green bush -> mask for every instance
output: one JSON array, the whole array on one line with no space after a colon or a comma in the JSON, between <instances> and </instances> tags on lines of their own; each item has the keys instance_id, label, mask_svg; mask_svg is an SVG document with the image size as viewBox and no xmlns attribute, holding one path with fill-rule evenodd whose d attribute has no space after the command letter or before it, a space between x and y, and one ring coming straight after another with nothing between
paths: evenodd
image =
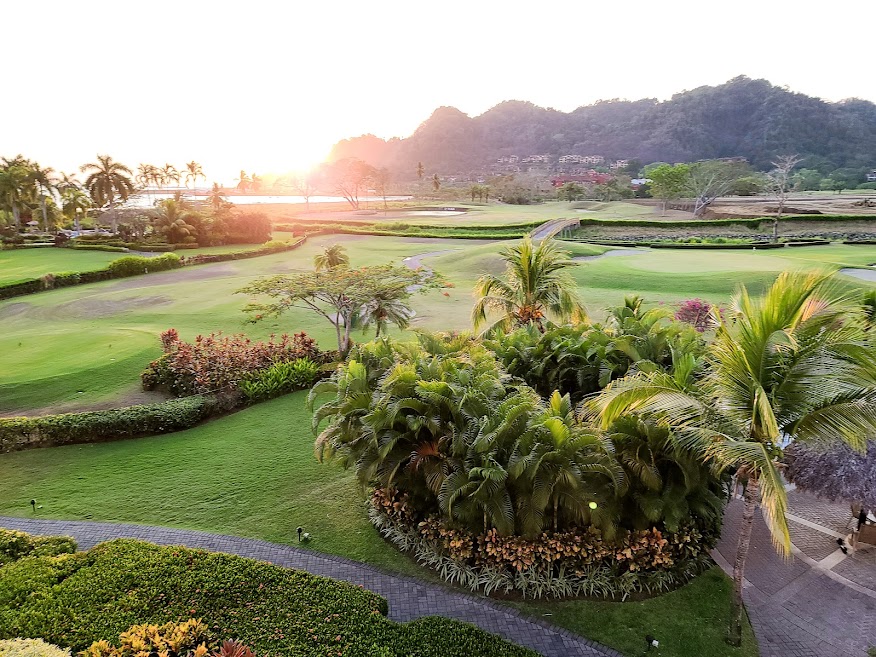
<instances>
[{"instance_id":1,"label":"green bush","mask_svg":"<svg viewBox=\"0 0 876 657\"><path fill-rule=\"evenodd\" d=\"M0 453L38 447L105 441L138 436L172 432L189 428L213 414L233 406L235 400L231 397L225 398L209 395L203 395L171 400L155 404L133 406L119 409L34 417L0 418Z\"/></svg>"},{"instance_id":2,"label":"green bush","mask_svg":"<svg viewBox=\"0 0 876 657\"><path fill-rule=\"evenodd\" d=\"M0 657L70 657L70 651L48 643L40 639L18 639L0 640Z\"/></svg>"},{"instance_id":3,"label":"green bush","mask_svg":"<svg viewBox=\"0 0 876 657\"><path fill-rule=\"evenodd\" d=\"M139 256L129 256L121 258L110 263L107 268L111 275L111 278L117 278L137 275L151 272L164 271L184 266L178 256L172 253L168 253L154 258Z\"/></svg>"},{"instance_id":4,"label":"green bush","mask_svg":"<svg viewBox=\"0 0 876 657\"><path fill-rule=\"evenodd\" d=\"M56 556L60 554L75 553L77 545L72 538L61 536L37 536L18 531L4 529L0 528L0 566L27 556Z\"/></svg>"},{"instance_id":5,"label":"green bush","mask_svg":"<svg viewBox=\"0 0 876 657\"><path fill-rule=\"evenodd\" d=\"M291 361L278 362L267 368L255 372L240 383L240 389L250 402L255 402L270 399L291 392L309 387L320 377L321 367L310 359L301 358Z\"/></svg>"},{"instance_id":6,"label":"green bush","mask_svg":"<svg viewBox=\"0 0 876 657\"><path fill-rule=\"evenodd\" d=\"M81 244L71 243L68 248L76 250L108 251L106 252L126 252L128 249L122 246L107 245L101 244Z\"/></svg>"},{"instance_id":7,"label":"green bush","mask_svg":"<svg viewBox=\"0 0 876 657\"><path fill-rule=\"evenodd\" d=\"M113 640L134 625L146 623L159 625L199 617L207 627L209 643L233 636L260 654L318 657L340 653L348 657L458 657L475 654L487 657L535 657L533 652L506 643L474 627L450 620L429 618L403 625L386 620L387 604L382 597L354 585L227 554L219 554L179 547L162 547L132 540L117 540L99 545L86 553L54 558L24 559L3 567L0 577L0 637L38 636L79 651L99 640Z\"/></svg>"}]
</instances>

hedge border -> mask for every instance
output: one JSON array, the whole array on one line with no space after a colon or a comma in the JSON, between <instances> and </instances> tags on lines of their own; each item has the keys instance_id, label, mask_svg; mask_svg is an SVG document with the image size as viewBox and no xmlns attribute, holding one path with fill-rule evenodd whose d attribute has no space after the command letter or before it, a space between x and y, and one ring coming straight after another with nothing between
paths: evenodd
<instances>
[{"instance_id":1,"label":"hedge border","mask_svg":"<svg viewBox=\"0 0 876 657\"><path fill-rule=\"evenodd\" d=\"M774 217L685 220L665 221L632 219L628 220L589 218L583 216L580 220L581 227L592 226L604 226L664 228L688 228L741 225L751 228L758 228L762 223L775 221ZM779 221L800 221L804 222L831 221L876 221L876 215L849 215L833 214L811 215L793 215L789 214L782 217Z\"/></svg>"},{"instance_id":2,"label":"hedge border","mask_svg":"<svg viewBox=\"0 0 876 657\"><path fill-rule=\"evenodd\" d=\"M113 270L113 265L120 260L113 260L104 269L78 272L47 273L38 278L26 279L0 286L0 301L7 299L70 286L141 275L154 272L142 271L127 273ZM177 256L173 252L169 252L155 258L132 255L123 258L142 258L145 264L144 269L148 269L148 263L157 263L163 256L174 255L180 259L180 267L259 257L297 249L306 241L306 236L302 236L295 242L288 245L211 255ZM164 267L158 271L164 271L177 267Z\"/></svg>"}]
</instances>

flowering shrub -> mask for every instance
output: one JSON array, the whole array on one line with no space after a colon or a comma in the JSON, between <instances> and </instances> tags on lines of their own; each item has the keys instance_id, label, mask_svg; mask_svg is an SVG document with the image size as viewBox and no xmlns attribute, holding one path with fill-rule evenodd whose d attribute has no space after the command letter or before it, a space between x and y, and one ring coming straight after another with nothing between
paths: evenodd
<instances>
[{"instance_id":1,"label":"flowering shrub","mask_svg":"<svg viewBox=\"0 0 876 657\"><path fill-rule=\"evenodd\" d=\"M419 519L407 494L377 489L371 496L371 520L382 534L404 550L414 551L421 562L438 566L438 572L451 581L457 581L474 589L502 588L508 591L516 590L528 597L541 597L545 595L572 595L581 593L624 596L636 591L664 590L697 574L708 562L708 552L716 543L717 533L709 535L694 527L686 527L676 532L665 532L655 527L627 532L620 540L609 541L593 526L562 531L546 531L532 539L515 536L502 536L494 529L479 533L449 525L435 514Z\"/></svg>"},{"instance_id":2,"label":"flowering shrub","mask_svg":"<svg viewBox=\"0 0 876 657\"><path fill-rule=\"evenodd\" d=\"M302 332L291 336L284 334L277 339L273 336L266 342L255 342L243 335L224 336L220 333L212 333L208 336L198 336L192 344L182 341L174 328L160 334L164 355L151 363L141 377L144 390L163 388L180 397L209 392L235 389L241 381L253 373L270 367L276 363L305 358L317 363L322 361L320 352L314 340Z\"/></svg>"},{"instance_id":3,"label":"flowering shrub","mask_svg":"<svg viewBox=\"0 0 876 657\"><path fill-rule=\"evenodd\" d=\"M676 320L684 322L694 327L696 331L701 333L715 327L715 322L711 314L712 308L712 304L697 298L683 301L674 316Z\"/></svg>"}]
</instances>

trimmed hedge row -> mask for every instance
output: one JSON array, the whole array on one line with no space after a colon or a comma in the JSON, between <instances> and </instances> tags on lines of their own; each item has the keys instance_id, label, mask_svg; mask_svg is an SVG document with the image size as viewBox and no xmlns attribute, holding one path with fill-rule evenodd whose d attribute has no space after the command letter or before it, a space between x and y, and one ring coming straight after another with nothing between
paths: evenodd
<instances>
[{"instance_id":1,"label":"trimmed hedge row","mask_svg":"<svg viewBox=\"0 0 876 657\"><path fill-rule=\"evenodd\" d=\"M105 269L82 272L64 272L57 274L50 273L38 278L34 278L6 285L0 286L0 300L58 288L138 275L158 271L165 271L182 267L184 263L174 254L170 253L159 257L151 258L136 256L127 256L111 262Z\"/></svg>"},{"instance_id":2,"label":"trimmed hedge row","mask_svg":"<svg viewBox=\"0 0 876 657\"><path fill-rule=\"evenodd\" d=\"M214 414L233 408L237 400L223 398L213 395L199 395L152 404L100 411L32 417L0 418L0 453L9 452L32 448L105 441L140 436L173 432L189 428Z\"/></svg>"},{"instance_id":3,"label":"trimmed hedge row","mask_svg":"<svg viewBox=\"0 0 876 657\"><path fill-rule=\"evenodd\" d=\"M387 222L381 223L352 221L341 223L323 223L319 222L291 224L276 224L275 229L281 231L303 232L313 234L320 232L382 236L469 239L510 239L524 236L548 220L539 220L525 223L494 226L479 226L463 225L446 227L418 225L408 225L404 222ZM405 228L393 228L392 225L405 224Z\"/></svg>"},{"instance_id":4,"label":"trimmed hedge row","mask_svg":"<svg viewBox=\"0 0 876 657\"><path fill-rule=\"evenodd\" d=\"M0 286L0 300L58 288L144 274L159 271L164 271L190 265L195 265L243 259L273 254L294 249L300 246L307 239L303 237L291 244L251 250L212 255L197 255L183 258L171 252L158 257L128 256L113 261L104 269L82 272L64 272L56 274L50 273L38 278L27 279ZM80 248L95 248L90 246Z\"/></svg>"},{"instance_id":5,"label":"trimmed hedge row","mask_svg":"<svg viewBox=\"0 0 876 657\"><path fill-rule=\"evenodd\" d=\"M581 217L580 226L613 226L662 228L688 228L741 225L756 229L763 223L773 224L774 218L768 217L748 218L681 220L646 220L604 219ZM838 214L826 215L789 215L782 216L781 221L824 222L837 221L876 221L876 215L844 215Z\"/></svg>"},{"instance_id":6,"label":"trimmed hedge row","mask_svg":"<svg viewBox=\"0 0 876 657\"><path fill-rule=\"evenodd\" d=\"M322 657L341 654L347 657L462 657L469 654L490 657L536 657L534 652L505 642L473 626L442 618L425 618L403 625L386 619L387 601L374 593L350 584L237 556L173 546L164 547L127 539L104 543L91 550L64 557L25 559L4 566L0 572L0 637L37 636L79 652L100 639L115 642L121 633L138 624L160 624L194 618L202 619L210 644L232 637L251 647L256 654Z\"/></svg>"},{"instance_id":7,"label":"trimmed hedge row","mask_svg":"<svg viewBox=\"0 0 876 657\"><path fill-rule=\"evenodd\" d=\"M71 554L76 552L77 544L72 538L63 536L36 536L18 531L0 528L0 566L28 556L36 557L55 556L62 554Z\"/></svg>"}]
</instances>

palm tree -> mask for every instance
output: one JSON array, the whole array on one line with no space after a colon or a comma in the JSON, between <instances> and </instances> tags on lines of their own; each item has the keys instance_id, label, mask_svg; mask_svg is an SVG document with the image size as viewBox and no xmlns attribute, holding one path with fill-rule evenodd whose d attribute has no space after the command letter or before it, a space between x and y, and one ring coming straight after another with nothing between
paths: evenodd
<instances>
[{"instance_id":1,"label":"palm tree","mask_svg":"<svg viewBox=\"0 0 876 657\"><path fill-rule=\"evenodd\" d=\"M198 180L204 176L202 168L200 164L193 160L193 161L186 163L186 172L185 177L187 186L190 179L193 184L193 192Z\"/></svg>"},{"instance_id":2,"label":"palm tree","mask_svg":"<svg viewBox=\"0 0 876 657\"><path fill-rule=\"evenodd\" d=\"M48 220L46 198L52 194L57 188L54 178L54 169L49 167L41 168L38 163L34 162L30 168L30 180L39 201L43 222L43 230L48 232Z\"/></svg>"},{"instance_id":3,"label":"palm tree","mask_svg":"<svg viewBox=\"0 0 876 657\"><path fill-rule=\"evenodd\" d=\"M391 323L402 329L406 329L414 315L410 307L403 301L391 298L384 298L378 295L373 298L360 309L358 318L364 331L373 324L376 328L375 339L385 333Z\"/></svg>"},{"instance_id":4,"label":"palm tree","mask_svg":"<svg viewBox=\"0 0 876 657\"><path fill-rule=\"evenodd\" d=\"M166 236L170 244L184 242L188 237L197 238L197 229L195 225L200 222L200 215L192 210L180 197L178 192L174 198L161 200L157 205L157 212L154 224L155 228Z\"/></svg>"},{"instance_id":5,"label":"palm tree","mask_svg":"<svg viewBox=\"0 0 876 657\"><path fill-rule=\"evenodd\" d=\"M551 315L561 322L570 320L577 322L587 319L584 307L574 291L575 283L565 270L575 265L557 246L552 239L543 240L536 246L528 235L517 245L505 248L499 253L507 265L504 279L487 273L476 283L475 294L478 299L472 311L472 322L476 328L485 323L489 311L498 311L502 315L488 330L495 328L509 329L513 326L522 326L533 324L542 332L546 316Z\"/></svg>"},{"instance_id":6,"label":"palm tree","mask_svg":"<svg viewBox=\"0 0 876 657\"><path fill-rule=\"evenodd\" d=\"M416 170L417 176L419 180L422 180L425 170L423 165L422 162L418 162Z\"/></svg>"},{"instance_id":7,"label":"palm tree","mask_svg":"<svg viewBox=\"0 0 876 657\"><path fill-rule=\"evenodd\" d=\"M251 185L251 180L244 170L241 170L239 176L236 180L238 180L237 189L243 193L247 192Z\"/></svg>"},{"instance_id":8,"label":"palm tree","mask_svg":"<svg viewBox=\"0 0 876 657\"><path fill-rule=\"evenodd\" d=\"M787 500L779 467L784 445L792 441L829 443L838 439L863 450L867 435L876 429L876 351L868 338L860 306L841 296L828 276L818 273L800 274L782 273L762 298L752 299L745 287L740 288L724 315L712 310L718 330L708 352L709 373L699 380L692 379L684 366L673 373L643 372L613 382L592 403L605 428L630 411L653 416L672 429L679 444L697 450L720 468L735 468L737 479L744 484L742 520L734 566L734 603L729 640L735 645L741 644L742 587L755 510L759 503L777 549L786 556L791 552L786 516Z\"/></svg>"},{"instance_id":9,"label":"palm tree","mask_svg":"<svg viewBox=\"0 0 876 657\"><path fill-rule=\"evenodd\" d=\"M20 211L22 205L32 202L33 198L33 188L31 184L30 171L29 167L19 162L18 158L11 160L4 159L4 164L0 169L0 207L12 213L16 230L19 231L21 227Z\"/></svg>"},{"instance_id":10,"label":"palm tree","mask_svg":"<svg viewBox=\"0 0 876 657\"><path fill-rule=\"evenodd\" d=\"M172 181L175 182L177 187L179 186L181 175L179 171L172 164L166 163L162 169L162 174L165 181L170 182Z\"/></svg>"},{"instance_id":11,"label":"palm tree","mask_svg":"<svg viewBox=\"0 0 876 657\"><path fill-rule=\"evenodd\" d=\"M73 222L74 230L78 233L80 230L80 213L84 216L93 205L90 197L80 188L74 186L70 186L65 188L61 191L62 211L63 215L68 219Z\"/></svg>"},{"instance_id":12,"label":"palm tree","mask_svg":"<svg viewBox=\"0 0 876 657\"><path fill-rule=\"evenodd\" d=\"M81 172L89 174L84 183L86 189L97 206L102 208L108 205L108 210L111 214L112 231L117 233L117 218L113 212L117 198L124 202L134 193L135 188L131 178L133 172L126 166L113 160L109 155L98 155L96 163L83 164L80 168Z\"/></svg>"},{"instance_id":13,"label":"palm tree","mask_svg":"<svg viewBox=\"0 0 876 657\"><path fill-rule=\"evenodd\" d=\"M323 252L314 256L314 264L316 271L327 271L341 266L345 267L349 265L349 257L344 247L336 243L325 248Z\"/></svg>"}]
</instances>

